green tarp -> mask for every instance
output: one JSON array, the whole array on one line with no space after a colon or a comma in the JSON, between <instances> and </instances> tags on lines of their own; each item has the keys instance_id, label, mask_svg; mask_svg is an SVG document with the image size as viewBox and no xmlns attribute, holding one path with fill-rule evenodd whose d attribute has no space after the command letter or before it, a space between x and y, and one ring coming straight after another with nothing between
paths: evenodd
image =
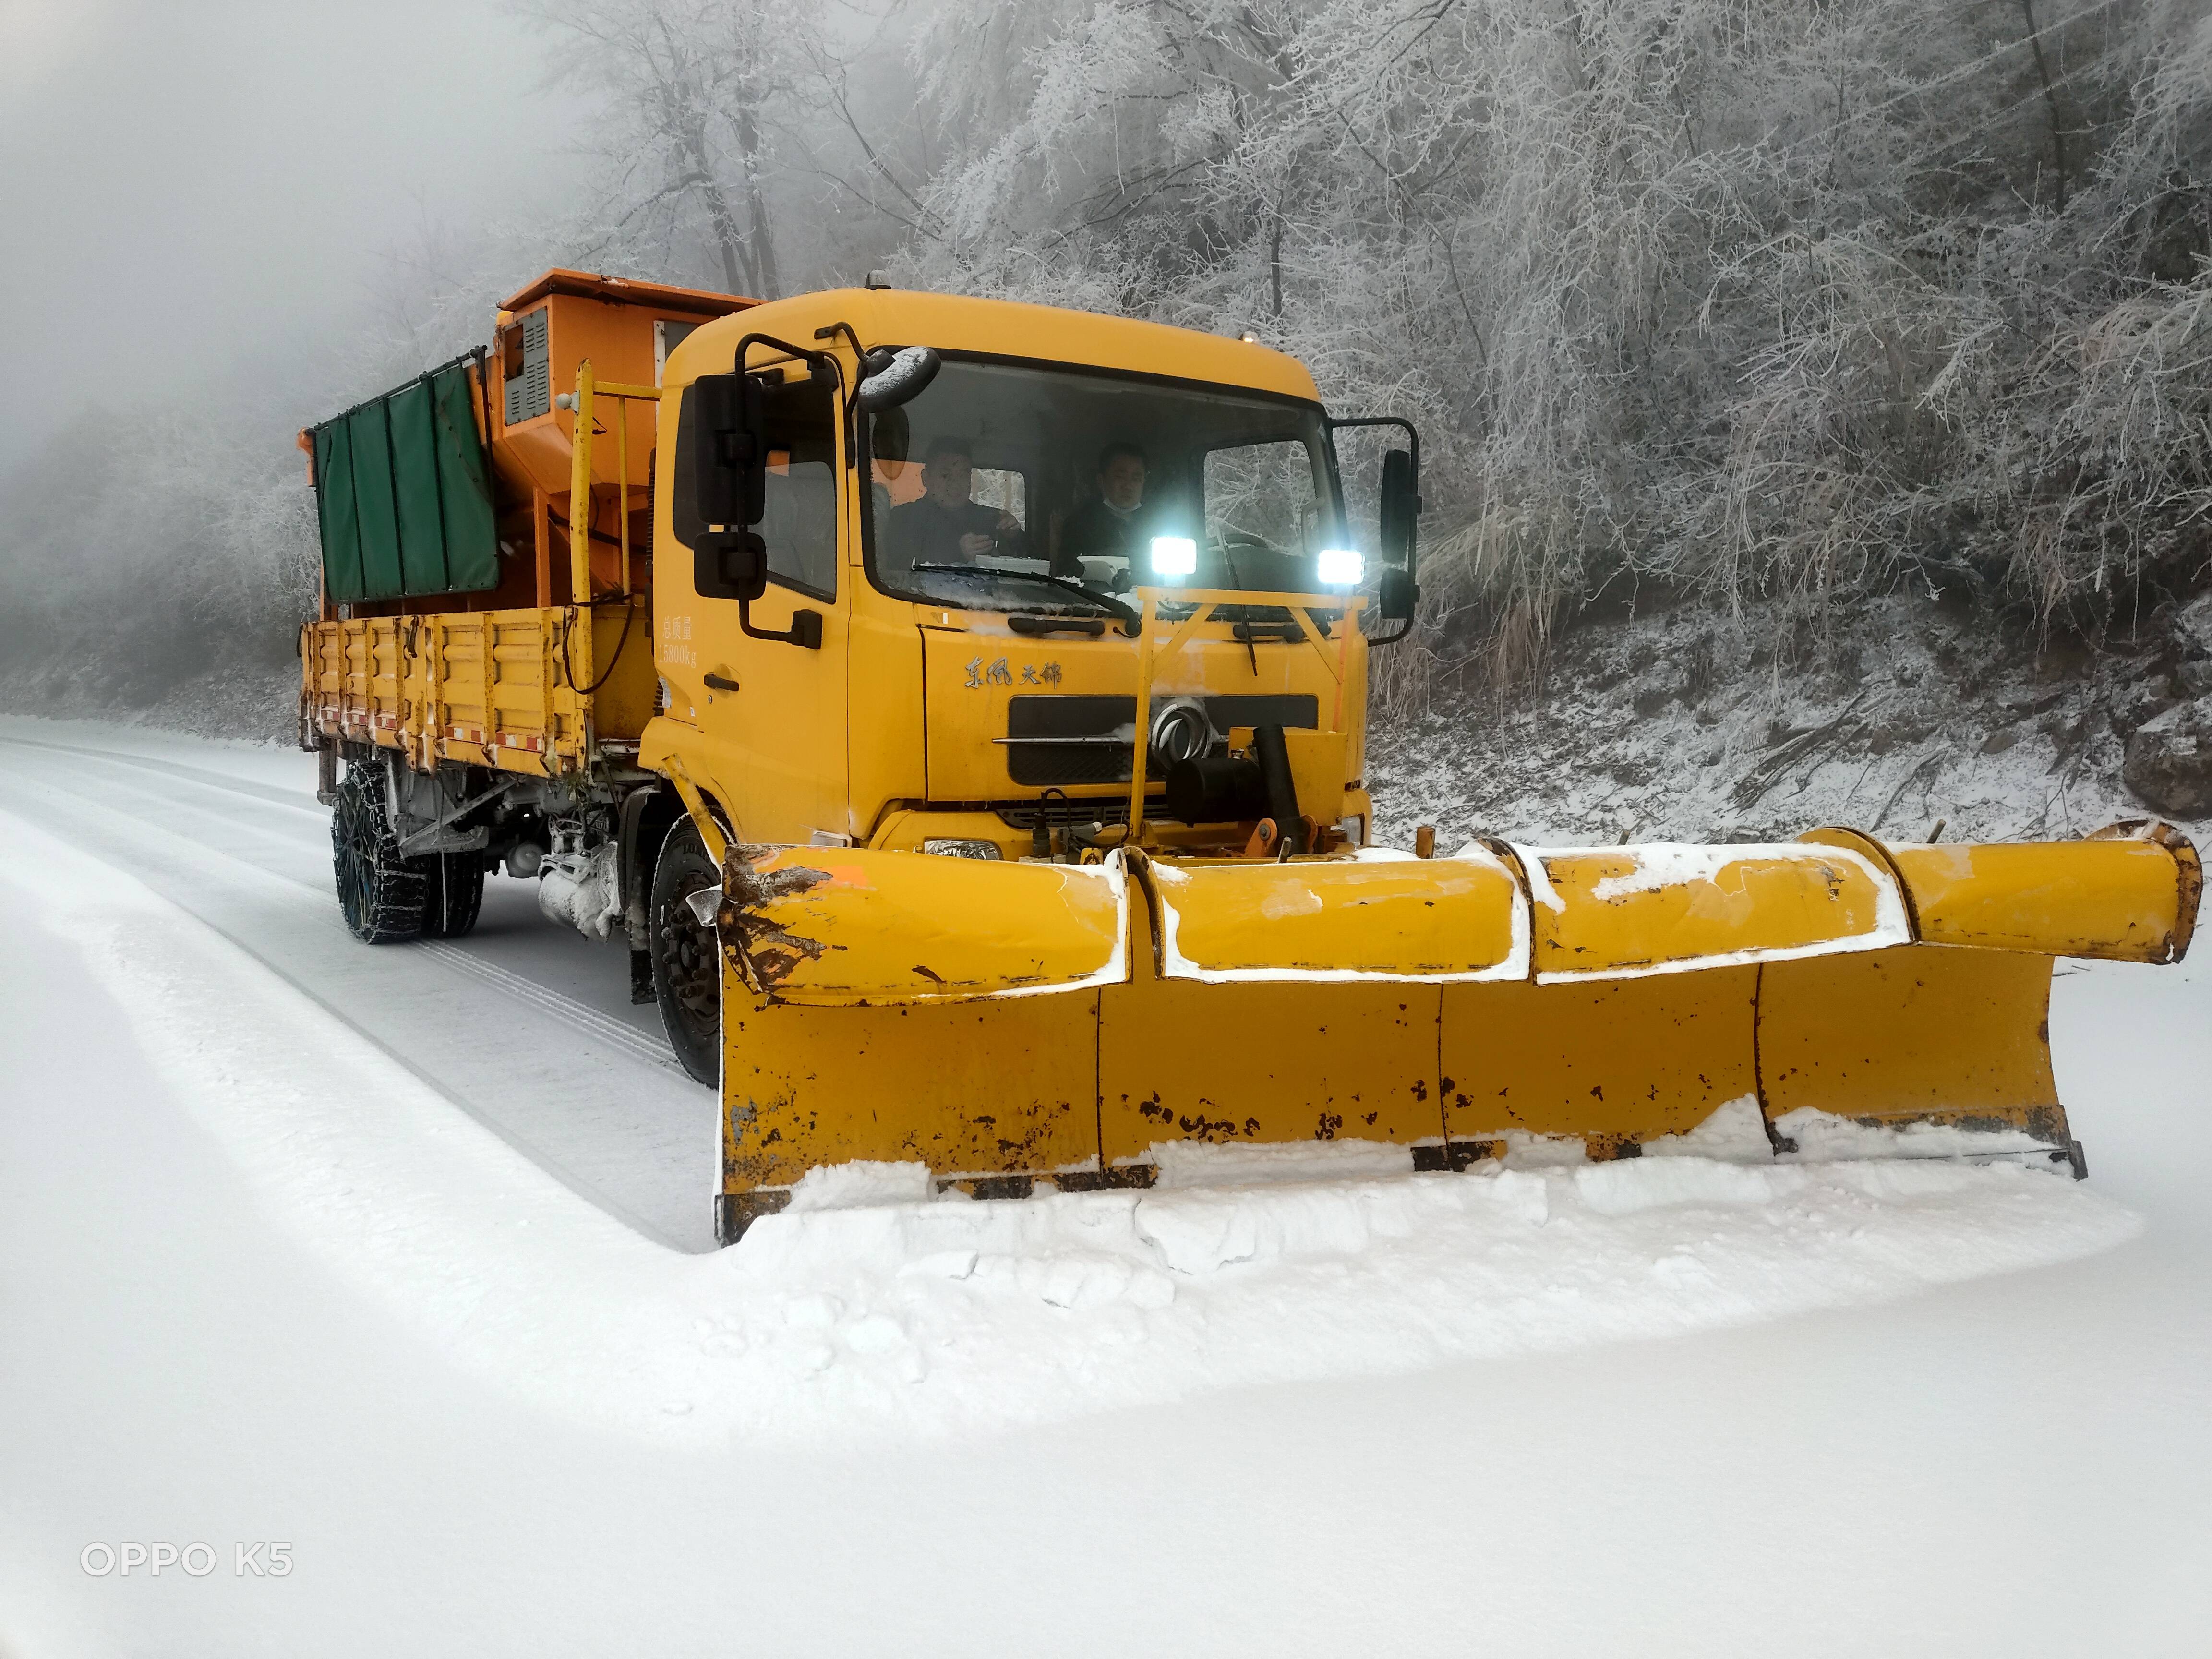
<instances>
[{"instance_id":1,"label":"green tarp","mask_svg":"<svg viewBox=\"0 0 2212 1659\"><path fill-rule=\"evenodd\" d=\"M488 590L498 584L496 536L487 459L475 421L467 370L471 358L455 362L313 429L325 576L330 599L335 604Z\"/></svg>"}]
</instances>

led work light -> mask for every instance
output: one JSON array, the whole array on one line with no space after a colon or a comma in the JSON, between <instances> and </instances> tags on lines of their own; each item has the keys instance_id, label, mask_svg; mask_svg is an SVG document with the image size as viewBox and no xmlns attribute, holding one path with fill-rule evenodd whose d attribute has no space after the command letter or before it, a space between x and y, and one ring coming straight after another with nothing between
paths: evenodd
<instances>
[{"instance_id":1,"label":"led work light","mask_svg":"<svg viewBox=\"0 0 2212 1659\"><path fill-rule=\"evenodd\" d=\"M1362 555L1356 550L1339 548L1321 549L1317 556L1317 576L1321 585L1334 586L1352 586L1358 585L1364 578L1364 562Z\"/></svg>"},{"instance_id":2,"label":"led work light","mask_svg":"<svg viewBox=\"0 0 2212 1659\"><path fill-rule=\"evenodd\" d=\"M1185 577L1194 574L1197 563L1197 544L1192 538L1175 536L1156 536L1151 541L1151 563L1154 574L1168 577Z\"/></svg>"}]
</instances>

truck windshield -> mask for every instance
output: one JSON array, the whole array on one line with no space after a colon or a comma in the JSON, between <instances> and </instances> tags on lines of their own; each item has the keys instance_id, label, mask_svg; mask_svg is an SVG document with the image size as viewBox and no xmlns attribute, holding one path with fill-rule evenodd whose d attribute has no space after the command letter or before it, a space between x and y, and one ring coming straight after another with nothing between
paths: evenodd
<instances>
[{"instance_id":1,"label":"truck windshield","mask_svg":"<svg viewBox=\"0 0 2212 1659\"><path fill-rule=\"evenodd\" d=\"M886 592L945 606L1004 611L1117 611L1113 596L1155 582L1264 592L1316 590L1316 556L1344 532L1320 408L1247 392L1085 372L947 360L927 390L905 406L873 417L866 440L872 466L866 559L873 579Z\"/></svg>"}]
</instances>

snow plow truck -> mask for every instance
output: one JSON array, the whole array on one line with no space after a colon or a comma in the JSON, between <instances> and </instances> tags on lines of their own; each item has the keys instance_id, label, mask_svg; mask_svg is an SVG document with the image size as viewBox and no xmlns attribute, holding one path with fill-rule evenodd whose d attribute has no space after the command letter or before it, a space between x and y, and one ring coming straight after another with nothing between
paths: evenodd
<instances>
[{"instance_id":1,"label":"snow plow truck","mask_svg":"<svg viewBox=\"0 0 2212 1659\"><path fill-rule=\"evenodd\" d=\"M629 946L632 998L657 1002L677 1059L722 1097L717 1237L731 1243L815 1168L857 1159L916 1163L980 1198L1145 1184L1182 1144L1382 1143L1415 1170L1451 1171L1524 1152L1620 1158L1747 1122L1761 1157L1860 1151L2025 1158L2083 1171L2052 1077L2045 1018L2054 957L2178 961L2194 927L2202 870L2184 836L2145 821L2062 844L1900 845L1832 827L1779 844L1544 848L1480 839L1448 855L1374 846L1364 762L1369 655L1405 637L1418 596L1419 434L1395 417L1332 416L1297 361L1254 342L1125 319L870 285L766 302L555 270L505 302L489 345L304 432L322 533L324 603L302 632L301 744L318 753L344 920L369 945L466 933L491 870L534 879L550 916Z\"/></svg>"}]
</instances>

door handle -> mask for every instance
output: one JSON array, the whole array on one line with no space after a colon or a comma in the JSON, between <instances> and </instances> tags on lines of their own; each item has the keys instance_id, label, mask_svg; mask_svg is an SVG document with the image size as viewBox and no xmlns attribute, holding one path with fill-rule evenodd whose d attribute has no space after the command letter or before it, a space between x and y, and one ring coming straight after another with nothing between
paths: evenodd
<instances>
[{"instance_id":1,"label":"door handle","mask_svg":"<svg viewBox=\"0 0 2212 1659\"><path fill-rule=\"evenodd\" d=\"M739 690L738 682L716 673L709 672L704 676L704 684L708 689L720 691L734 692Z\"/></svg>"}]
</instances>

